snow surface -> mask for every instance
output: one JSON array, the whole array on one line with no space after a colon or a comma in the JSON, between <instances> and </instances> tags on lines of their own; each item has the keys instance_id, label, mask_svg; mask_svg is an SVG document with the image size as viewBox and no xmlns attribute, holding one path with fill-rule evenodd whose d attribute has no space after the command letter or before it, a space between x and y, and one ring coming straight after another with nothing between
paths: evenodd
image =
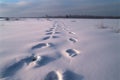
<instances>
[{"instance_id":1,"label":"snow surface","mask_svg":"<svg viewBox=\"0 0 120 80\"><path fill-rule=\"evenodd\" d=\"M119 34L120 28L120 20L118 19L24 19L26 20L23 19L16 21L7 21L1 20L0 23L0 80L120 80L120 32Z\"/></svg>"}]
</instances>

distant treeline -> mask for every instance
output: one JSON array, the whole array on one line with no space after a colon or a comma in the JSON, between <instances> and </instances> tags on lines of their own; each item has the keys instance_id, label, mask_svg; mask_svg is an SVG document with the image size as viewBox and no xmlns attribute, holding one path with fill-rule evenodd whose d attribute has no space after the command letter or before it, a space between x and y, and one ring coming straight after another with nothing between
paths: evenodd
<instances>
[{"instance_id":1,"label":"distant treeline","mask_svg":"<svg viewBox=\"0 0 120 80\"><path fill-rule=\"evenodd\" d=\"M106 18L111 19L120 19L120 16L97 16L85 15L68 15L64 16L46 16L42 18L80 18L93 19L102 19Z\"/></svg>"},{"instance_id":2,"label":"distant treeline","mask_svg":"<svg viewBox=\"0 0 120 80\"><path fill-rule=\"evenodd\" d=\"M120 16L98 16L84 15L72 15L58 16L51 16L45 15L47 16L39 17L0 17L0 19L11 20L9 19L19 20L19 18L79 18L77 19L81 18L85 19L83 18L88 19L120 19Z\"/></svg>"}]
</instances>

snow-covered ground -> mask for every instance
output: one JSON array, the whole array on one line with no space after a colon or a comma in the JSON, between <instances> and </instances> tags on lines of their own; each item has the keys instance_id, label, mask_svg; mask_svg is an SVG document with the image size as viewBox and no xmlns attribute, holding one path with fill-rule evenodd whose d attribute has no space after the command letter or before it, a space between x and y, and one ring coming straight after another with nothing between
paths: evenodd
<instances>
[{"instance_id":1,"label":"snow-covered ground","mask_svg":"<svg viewBox=\"0 0 120 80\"><path fill-rule=\"evenodd\" d=\"M17 21L5 21L1 20L0 23L0 80L120 80L120 32L119 34L120 28L120 20L116 19L38 19L27 19L23 20L24 19Z\"/></svg>"}]
</instances>

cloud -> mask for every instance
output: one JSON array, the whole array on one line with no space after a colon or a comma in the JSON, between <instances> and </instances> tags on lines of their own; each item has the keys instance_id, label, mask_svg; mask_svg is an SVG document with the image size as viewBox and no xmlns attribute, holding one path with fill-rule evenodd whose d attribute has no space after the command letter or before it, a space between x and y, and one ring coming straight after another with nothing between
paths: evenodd
<instances>
[{"instance_id":1,"label":"cloud","mask_svg":"<svg viewBox=\"0 0 120 80\"><path fill-rule=\"evenodd\" d=\"M118 9L120 6L120 1L118 0L113 0L115 1L111 0L19 0L19 1L12 3L7 2L1 3L0 4L0 16L21 16L25 17L26 16L30 16L34 17L43 16L47 14L48 15L60 15L73 14L78 15L82 14L89 15L105 15L109 16L111 15L116 16L114 15L119 16L120 16L120 10Z\"/></svg>"},{"instance_id":2,"label":"cloud","mask_svg":"<svg viewBox=\"0 0 120 80\"><path fill-rule=\"evenodd\" d=\"M25 6L29 4L28 2L24 1L18 1L20 2L16 3L16 5L21 6Z\"/></svg>"}]
</instances>

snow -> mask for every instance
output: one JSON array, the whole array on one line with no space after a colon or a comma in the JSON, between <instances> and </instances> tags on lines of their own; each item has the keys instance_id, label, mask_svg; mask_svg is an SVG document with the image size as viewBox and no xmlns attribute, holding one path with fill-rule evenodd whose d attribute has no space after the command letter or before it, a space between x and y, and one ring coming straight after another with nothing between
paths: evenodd
<instances>
[{"instance_id":1,"label":"snow","mask_svg":"<svg viewBox=\"0 0 120 80\"><path fill-rule=\"evenodd\" d=\"M10 21L0 20L0 80L119 80L120 78L120 73L119 75L120 69L120 59L120 32L119 34L120 26L120 20L118 19L46 19L43 18L39 19L21 19L17 21Z\"/></svg>"}]
</instances>

